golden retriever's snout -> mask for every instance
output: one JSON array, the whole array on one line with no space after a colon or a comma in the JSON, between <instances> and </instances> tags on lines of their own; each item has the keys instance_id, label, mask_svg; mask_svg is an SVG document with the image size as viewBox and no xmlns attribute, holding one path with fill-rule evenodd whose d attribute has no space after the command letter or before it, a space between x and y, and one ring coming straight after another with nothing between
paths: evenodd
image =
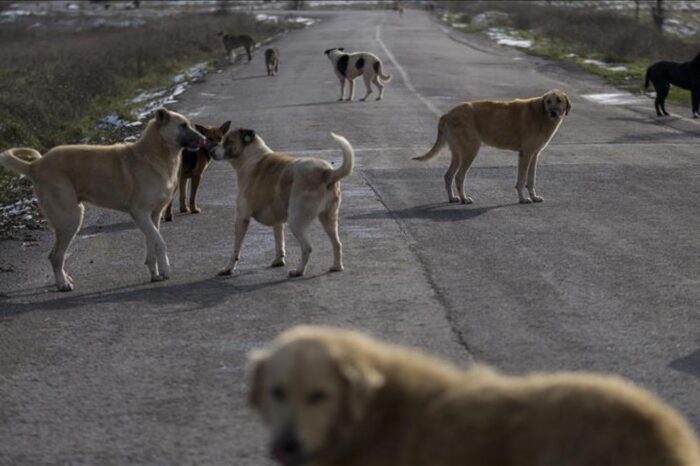
<instances>
[{"instance_id":1,"label":"golden retriever's snout","mask_svg":"<svg viewBox=\"0 0 700 466\"><path fill-rule=\"evenodd\" d=\"M304 456L301 442L291 427L286 427L275 436L270 447L270 454L273 459L285 466L295 466L303 463Z\"/></svg>"}]
</instances>

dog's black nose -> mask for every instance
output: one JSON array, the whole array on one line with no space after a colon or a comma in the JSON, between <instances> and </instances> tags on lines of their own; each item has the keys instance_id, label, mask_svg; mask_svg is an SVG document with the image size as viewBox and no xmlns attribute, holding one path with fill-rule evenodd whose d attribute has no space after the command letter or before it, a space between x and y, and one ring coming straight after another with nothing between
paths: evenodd
<instances>
[{"instance_id":1,"label":"dog's black nose","mask_svg":"<svg viewBox=\"0 0 700 466\"><path fill-rule=\"evenodd\" d=\"M558 114L557 116L556 112L552 111L550 113L551 118L557 118Z\"/></svg>"},{"instance_id":2,"label":"dog's black nose","mask_svg":"<svg viewBox=\"0 0 700 466\"><path fill-rule=\"evenodd\" d=\"M297 437L291 429L284 431L277 435L272 444L272 457L284 465L296 464L302 455L302 446Z\"/></svg>"}]
</instances>

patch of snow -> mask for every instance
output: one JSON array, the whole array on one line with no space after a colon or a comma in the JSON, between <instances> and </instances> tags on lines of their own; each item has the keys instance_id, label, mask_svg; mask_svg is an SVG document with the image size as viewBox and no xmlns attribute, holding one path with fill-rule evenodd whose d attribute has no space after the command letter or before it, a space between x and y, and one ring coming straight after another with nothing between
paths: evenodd
<instances>
[{"instance_id":1,"label":"patch of snow","mask_svg":"<svg viewBox=\"0 0 700 466\"><path fill-rule=\"evenodd\" d=\"M455 28L464 28L468 26L468 24L464 23L452 23L451 26Z\"/></svg>"},{"instance_id":2,"label":"patch of snow","mask_svg":"<svg viewBox=\"0 0 700 466\"><path fill-rule=\"evenodd\" d=\"M255 17L256 21L260 22L271 23L278 23L280 18L277 16L260 13L255 15Z\"/></svg>"},{"instance_id":3,"label":"patch of snow","mask_svg":"<svg viewBox=\"0 0 700 466\"><path fill-rule=\"evenodd\" d=\"M472 25L484 25L493 23L495 21L503 21L507 19L509 15L507 13L496 11L487 11L474 16L471 20Z\"/></svg>"},{"instance_id":4,"label":"patch of snow","mask_svg":"<svg viewBox=\"0 0 700 466\"><path fill-rule=\"evenodd\" d=\"M311 26L317 22L317 20L312 18L304 17L298 16L300 17L289 17L285 19L289 22L301 24L307 27Z\"/></svg>"},{"instance_id":5,"label":"patch of snow","mask_svg":"<svg viewBox=\"0 0 700 466\"><path fill-rule=\"evenodd\" d=\"M687 37L696 35L700 31L697 27L687 24L682 23L675 19L668 19L664 21L663 28L664 32L680 36Z\"/></svg>"},{"instance_id":6,"label":"patch of snow","mask_svg":"<svg viewBox=\"0 0 700 466\"><path fill-rule=\"evenodd\" d=\"M531 40L525 39L521 39L513 36L507 30L500 28L490 28L485 32L491 39L496 41L498 44L508 46L520 48L531 48L533 44Z\"/></svg>"},{"instance_id":7,"label":"patch of snow","mask_svg":"<svg viewBox=\"0 0 700 466\"><path fill-rule=\"evenodd\" d=\"M108 130L118 129L126 127L130 122L123 119L113 112L99 120L97 126L99 129Z\"/></svg>"},{"instance_id":8,"label":"patch of snow","mask_svg":"<svg viewBox=\"0 0 700 466\"><path fill-rule=\"evenodd\" d=\"M645 104L649 101L644 97L635 95L628 93L602 93L598 94L590 94L582 95L583 98L592 102L604 105L628 105Z\"/></svg>"},{"instance_id":9,"label":"patch of snow","mask_svg":"<svg viewBox=\"0 0 700 466\"><path fill-rule=\"evenodd\" d=\"M629 69L624 65L614 64L610 64L599 60L593 59L586 59L582 62L603 68L611 71L618 72L625 72Z\"/></svg>"}]
</instances>

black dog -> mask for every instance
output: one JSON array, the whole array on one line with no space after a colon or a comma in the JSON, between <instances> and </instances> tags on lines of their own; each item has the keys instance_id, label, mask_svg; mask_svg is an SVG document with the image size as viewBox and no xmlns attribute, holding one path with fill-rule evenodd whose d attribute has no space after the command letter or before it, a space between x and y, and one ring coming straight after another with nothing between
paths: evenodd
<instances>
[{"instance_id":1,"label":"black dog","mask_svg":"<svg viewBox=\"0 0 700 466\"><path fill-rule=\"evenodd\" d=\"M647 89L651 80L656 91L655 108L658 116L669 115L665 108L665 100L669 93L670 85L674 85L680 88L691 91L693 118L699 118L700 96L700 52L692 61L681 63L663 61L655 63L647 69L644 88Z\"/></svg>"}]
</instances>

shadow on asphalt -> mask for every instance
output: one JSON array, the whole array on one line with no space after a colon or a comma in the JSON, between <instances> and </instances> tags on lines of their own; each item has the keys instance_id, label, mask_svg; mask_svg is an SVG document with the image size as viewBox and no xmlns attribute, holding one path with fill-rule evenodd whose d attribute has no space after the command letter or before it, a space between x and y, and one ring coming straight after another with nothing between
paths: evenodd
<instances>
[{"instance_id":1,"label":"shadow on asphalt","mask_svg":"<svg viewBox=\"0 0 700 466\"><path fill-rule=\"evenodd\" d=\"M124 311L139 309L138 303L147 303L151 305L171 305L175 303L190 303L194 305L186 311L195 311L215 306L228 299L232 295L253 292L270 287L292 282L287 277L260 283L244 283L225 277L213 277L197 281L170 285L165 282L155 285L129 285L114 289L82 294L64 293L54 292L57 297L43 301L24 303L4 303L0 312L0 318L12 317L26 312L48 310L63 310L90 305L125 303ZM13 293L3 300L23 296L35 295L40 293L28 293L28 290L18 290L19 294ZM318 276L314 275L302 279L310 280Z\"/></svg>"},{"instance_id":2,"label":"shadow on asphalt","mask_svg":"<svg viewBox=\"0 0 700 466\"><path fill-rule=\"evenodd\" d=\"M686 356L674 360L669 363L669 367L681 372L691 375L695 377L700 378L700 348L694 352Z\"/></svg>"},{"instance_id":3,"label":"shadow on asphalt","mask_svg":"<svg viewBox=\"0 0 700 466\"><path fill-rule=\"evenodd\" d=\"M368 219L392 219L396 218L405 219L423 219L438 222L442 222L468 220L479 216L492 210L507 207L518 206L518 203L512 203L483 207L470 207L465 205L444 202L440 203L435 203L389 211L385 210L377 211L365 214L350 216L348 218L353 220Z\"/></svg>"},{"instance_id":4,"label":"shadow on asphalt","mask_svg":"<svg viewBox=\"0 0 700 466\"><path fill-rule=\"evenodd\" d=\"M317 102L311 102L296 104L291 104L275 106L268 108L285 108L304 107L315 106L336 104L341 105L348 102L343 102L335 100L331 101Z\"/></svg>"},{"instance_id":5,"label":"shadow on asphalt","mask_svg":"<svg viewBox=\"0 0 700 466\"><path fill-rule=\"evenodd\" d=\"M248 76L244 77L232 78L231 81L238 81L254 79L262 78L266 78L269 76L267 75L261 75Z\"/></svg>"}]
</instances>

